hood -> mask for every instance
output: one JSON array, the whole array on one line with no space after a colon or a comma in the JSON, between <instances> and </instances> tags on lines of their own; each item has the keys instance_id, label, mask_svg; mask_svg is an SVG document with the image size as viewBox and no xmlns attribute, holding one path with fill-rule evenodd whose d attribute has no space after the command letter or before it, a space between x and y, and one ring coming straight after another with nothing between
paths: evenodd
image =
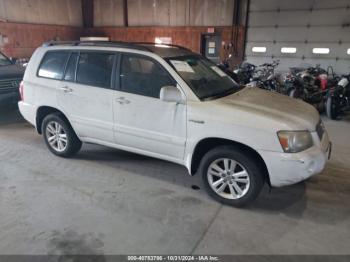
<instances>
[{"instance_id":1,"label":"hood","mask_svg":"<svg viewBox=\"0 0 350 262\"><path fill-rule=\"evenodd\" d=\"M272 92L253 87L247 87L242 90L232 95L213 101L218 107L224 107L226 112L230 108L234 110L236 118L253 126L258 127L258 125L267 129L275 128L277 130L305 130L314 131L317 124L320 118L318 111L312 106L298 99L291 98L287 96ZM249 120L244 117L250 114ZM259 116L258 118L253 116Z\"/></svg>"},{"instance_id":2,"label":"hood","mask_svg":"<svg viewBox=\"0 0 350 262\"><path fill-rule=\"evenodd\" d=\"M19 65L13 64L10 65L0 66L0 80L11 78L23 78L25 68Z\"/></svg>"}]
</instances>

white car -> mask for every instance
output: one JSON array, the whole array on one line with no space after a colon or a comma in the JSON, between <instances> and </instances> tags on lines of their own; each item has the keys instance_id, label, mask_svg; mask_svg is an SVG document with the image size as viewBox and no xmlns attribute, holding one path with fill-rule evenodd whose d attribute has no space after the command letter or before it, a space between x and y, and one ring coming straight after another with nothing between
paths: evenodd
<instances>
[{"instance_id":1,"label":"white car","mask_svg":"<svg viewBox=\"0 0 350 262\"><path fill-rule=\"evenodd\" d=\"M24 118L36 127L37 133L42 134L50 152L62 157L70 157L79 151L83 142L93 143L125 150L177 163L187 167L189 174L200 174L203 178L206 189L210 195L220 202L235 206L245 205L257 197L265 182L274 187L294 184L322 171L325 166L331 149L329 139L317 111L311 106L299 100L251 87L240 87L214 64L203 57L179 46L166 45L118 43L96 43L77 42L73 43L47 43L36 50L29 62L20 88L21 100L18 105Z\"/></svg>"}]
</instances>

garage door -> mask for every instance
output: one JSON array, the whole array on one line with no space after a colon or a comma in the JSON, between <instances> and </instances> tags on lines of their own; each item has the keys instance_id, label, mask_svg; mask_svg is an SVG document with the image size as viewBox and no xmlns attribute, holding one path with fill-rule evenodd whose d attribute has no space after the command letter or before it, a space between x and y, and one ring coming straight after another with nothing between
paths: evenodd
<instances>
[{"instance_id":1,"label":"garage door","mask_svg":"<svg viewBox=\"0 0 350 262\"><path fill-rule=\"evenodd\" d=\"M245 54L246 60L255 64L259 64L278 59L280 60L279 71L288 71L289 67L309 64L314 65L319 64L325 68L332 66L335 72L341 74L350 72L350 0L336 0L334 1L323 0L250 0L247 36Z\"/></svg>"}]
</instances>

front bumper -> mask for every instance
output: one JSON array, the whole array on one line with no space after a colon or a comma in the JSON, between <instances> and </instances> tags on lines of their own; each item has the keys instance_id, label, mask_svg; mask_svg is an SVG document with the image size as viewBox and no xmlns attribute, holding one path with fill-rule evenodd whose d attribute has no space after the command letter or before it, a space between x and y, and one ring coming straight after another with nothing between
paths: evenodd
<instances>
[{"instance_id":1,"label":"front bumper","mask_svg":"<svg viewBox=\"0 0 350 262\"><path fill-rule=\"evenodd\" d=\"M271 186L275 187L279 187L294 184L304 180L312 176L320 173L324 170L326 163L330 156L332 143L329 140L327 132L325 132L321 140L312 147L302 152L296 153L283 153L260 150L259 152L266 164L269 174ZM318 134L313 134L315 140Z\"/></svg>"}]
</instances>

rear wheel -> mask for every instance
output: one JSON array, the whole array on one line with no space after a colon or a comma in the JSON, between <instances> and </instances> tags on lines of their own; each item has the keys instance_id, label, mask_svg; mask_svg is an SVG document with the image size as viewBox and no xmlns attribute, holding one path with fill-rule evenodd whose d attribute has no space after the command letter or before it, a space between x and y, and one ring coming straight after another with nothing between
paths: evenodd
<instances>
[{"instance_id":1,"label":"rear wheel","mask_svg":"<svg viewBox=\"0 0 350 262\"><path fill-rule=\"evenodd\" d=\"M330 96L327 98L326 105L326 111L327 117L334 120L338 118L339 114L338 107L336 102L334 98Z\"/></svg>"},{"instance_id":2,"label":"rear wheel","mask_svg":"<svg viewBox=\"0 0 350 262\"><path fill-rule=\"evenodd\" d=\"M222 146L208 152L201 161L200 169L206 190L210 196L222 203L238 207L246 205L250 203L259 195L264 183L264 175L257 161L249 154L232 146Z\"/></svg>"},{"instance_id":3,"label":"rear wheel","mask_svg":"<svg viewBox=\"0 0 350 262\"><path fill-rule=\"evenodd\" d=\"M56 114L51 114L45 117L42 124L42 133L46 144L50 151L54 154L58 156L65 157L69 157L75 154L81 149L82 143L76 135L70 124L66 122L64 118L58 113L54 113Z\"/></svg>"},{"instance_id":4,"label":"rear wheel","mask_svg":"<svg viewBox=\"0 0 350 262\"><path fill-rule=\"evenodd\" d=\"M298 91L296 89L292 89L290 90L288 95L293 98L299 98Z\"/></svg>"}]
</instances>

